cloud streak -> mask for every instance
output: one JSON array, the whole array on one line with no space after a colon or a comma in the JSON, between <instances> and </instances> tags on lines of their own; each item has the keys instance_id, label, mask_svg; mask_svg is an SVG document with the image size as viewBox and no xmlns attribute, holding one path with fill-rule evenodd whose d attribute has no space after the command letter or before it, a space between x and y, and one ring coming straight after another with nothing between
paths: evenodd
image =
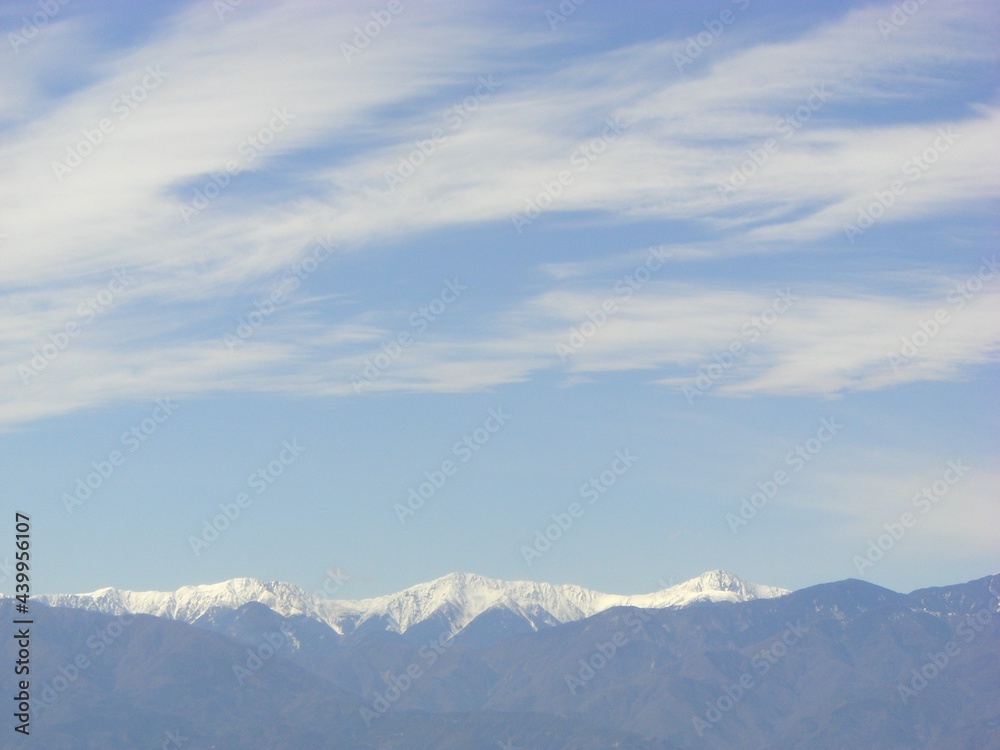
<instances>
[{"instance_id":1,"label":"cloud streak","mask_svg":"<svg viewBox=\"0 0 1000 750\"><path fill-rule=\"evenodd\" d=\"M508 232L511 217L563 170L574 176L543 216L614 224L694 222L701 240L677 245L673 263L745 253L843 251L845 227L948 127L958 137L885 212L881 227L958 214L983 215L1000 193L995 135L1000 117L994 91L972 93L946 117L872 117L872 109L902 100L919 105L945 102L965 72L994 64L996 22L987 4L928 5L901 31L885 40L876 26L887 7L874 5L788 38L755 45L736 33L695 68L679 71L672 60L684 39L658 39L585 58L551 48L552 40L498 24L487 26L454 3L407 7L359 54L347 61L339 48L369 16L362 8L305 2L236 10L221 22L209 4L182 6L133 47L105 49L79 16L58 17L0 76L0 101L8 112L0 154L0 286L6 295L0 320L0 423L7 426L121 400L231 390L353 395L349 379L392 333L389 313L330 303L330 294L305 295L234 354L220 345L233 317L218 310L219 298L254 299L321 238L332 238L343 257L452 227ZM741 325L774 294L762 286L652 281L567 361L553 347L606 298L592 266L583 262L545 263L547 291L509 294L500 317L468 319L462 330L432 330L369 389L458 392L493 388L554 370L571 382L638 370L652 383L674 388L740 334ZM886 359L948 293L949 276L939 272L932 287L893 295L822 283L803 283L801 302L768 331L714 391L721 395L840 393L922 380L958 379L997 357L999 297L994 284L975 297L903 368ZM28 384L18 370L119 267L141 279ZM39 57L57 42L89 61L72 81L53 91ZM448 134L401 184L388 186L385 175L438 127ZM724 196L718 187L768 138L779 144L744 187ZM628 125L591 160L573 161L601 135L609 117ZM497 83L455 127L445 114L475 94L484 76ZM786 139L782 127L819 87L828 94ZM199 193L218 193L193 215L183 215ZM545 51L545 63L528 66L519 59L526 50ZM81 159L69 173L55 174L72 151ZM275 112L288 113L279 130Z\"/></svg>"}]
</instances>

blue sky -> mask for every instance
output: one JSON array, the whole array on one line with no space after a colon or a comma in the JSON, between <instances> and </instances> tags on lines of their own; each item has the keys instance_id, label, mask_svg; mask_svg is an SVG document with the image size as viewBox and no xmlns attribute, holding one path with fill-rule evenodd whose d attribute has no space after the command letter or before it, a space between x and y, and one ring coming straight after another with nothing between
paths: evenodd
<instances>
[{"instance_id":1,"label":"blue sky","mask_svg":"<svg viewBox=\"0 0 1000 750\"><path fill-rule=\"evenodd\" d=\"M89 591L106 585L158 590L246 575L320 588L330 567L350 573L338 597L382 594L459 569L501 578L569 582L620 593L651 591L716 567L787 588L855 576L900 590L972 579L1000 570L996 416L1000 305L996 11L989 3L629 3L381 3L71 3L0 4L0 306L0 465L5 506L33 516L36 591Z\"/></svg>"}]
</instances>

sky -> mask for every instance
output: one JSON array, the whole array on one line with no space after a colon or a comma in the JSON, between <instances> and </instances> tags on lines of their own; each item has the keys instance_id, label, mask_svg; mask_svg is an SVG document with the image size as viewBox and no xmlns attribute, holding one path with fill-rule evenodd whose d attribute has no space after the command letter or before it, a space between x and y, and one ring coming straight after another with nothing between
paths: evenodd
<instances>
[{"instance_id":1,"label":"sky","mask_svg":"<svg viewBox=\"0 0 1000 750\"><path fill-rule=\"evenodd\" d=\"M105 586L163 590L239 577L281 580L349 599L387 593L452 572L580 585L617 594L655 591L714 568L787 589L855 577L901 591L971 580L1000 571L997 439L1000 314L997 6L988 2L599 2L162 2L6 1L0 5L0 466L4 509L30 515L34 592L88 592ZM0 592L12 594L13 518L0 548Z\"/></svg>"}]
</instances>

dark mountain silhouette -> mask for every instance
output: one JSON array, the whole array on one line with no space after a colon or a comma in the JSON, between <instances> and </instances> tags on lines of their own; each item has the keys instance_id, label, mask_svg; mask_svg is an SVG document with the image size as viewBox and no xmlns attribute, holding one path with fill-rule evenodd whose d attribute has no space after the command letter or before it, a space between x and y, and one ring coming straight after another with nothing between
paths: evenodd
<instances>
[{"instance_id":1,"label":"dark mountain silhouette","mask_svg":"<svg viewBox=\"0 0 1000 750\"><path fill-rule=\"evenodd\" d=\"M450 640L447 622L403 635L371 624L344 635L307 616L284 617L258 602L210 612L193 624L147 615L120 616L35 603L32 636L33 737L3 740L2 747L97 749L170 747L171 736L185 737L183 748L512 748L551 750L584 748L820 750L855 748L947 750L1000 748L1000 575L967 583L901 594L854 579L816 586L775 598L736 602L703 602L667 609L612 608L583 619L532 630L506 610L486 610ZM4 692L15 690L10 669L0 679ZM0 617L12 619L12 601L0 601ZM10 638L1 649L11 664L15 644Z\"/></svg>"}]
</instances>

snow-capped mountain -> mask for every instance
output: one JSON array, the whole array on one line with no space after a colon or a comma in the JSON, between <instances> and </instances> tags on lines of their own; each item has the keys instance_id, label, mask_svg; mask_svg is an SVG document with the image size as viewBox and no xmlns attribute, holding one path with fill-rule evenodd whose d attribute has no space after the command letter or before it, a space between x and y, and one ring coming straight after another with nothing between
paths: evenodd
<instances>
[{"instance_id":1,"label":"snow-capped mountain","mask_svg":"<svg viewBox=\"0 0 1000 750\"><path fill-rule=\"evenodd\" d=\"M713 570L687 581L650 594L621 597L623 601L618 604L643 608L661 608L687 605L699 602L714 602L725 601L736 602L779 597L790 592L786 589L753 583L721 570Z\"/></svg>"},{"instance_id":2,"label":"snow-capped mountain","mask_svg":"<svg viewBox=\"0 0 1000 750\"><path fill-rule=\"evenodd\" d=\"M525 581L504 581L471 574L454 573L387 595L361 600L335 600L314 596L291 584L240 578L214 584L184 587L172 592L139 592L107 588L85 594L62 594L38 598L51 606L69 607L117 615L126 613L147 614L194 623L221 610L234 610L252 602L261 603L283 617L304 616L324 623L343 636L365 626L404 634L422 623L432 622L455 635L482 614L502 612L524 620L530 630L578 620L619 605L647 608L683 607L698 602L735 601L777 597L789 592L783 589L755 584L718 569L654 593L638 595L605 594L573 585L558 585Z\"/></svg>"},{"instance_id":3,"label":"snow-capped mountain","mask_svg":"<svg viewBox=\"0 0 1000 750\"><path fill-rule=\"evenodd\" d=\"M191 747L274 748L276 736L287 746L344 750L366 747L398 747L402 736L412 748L524 747L557 750L789 747L829 750L851 747L933 750L996 747L997 656L1000 652L1000 575L902 594L857 579L824 583L771 599L780 590L758 587L718 571L653 594L620 597L569 587L451 575L388 596L348 603L313 599L293 586L241 579L168 593L104 590L76 597L50 597L50 603L77 604L82 608L34 608L43 658L32 664L41 704L47 706L40 732L58 730L58 739L32 741L31 747L103 750L161 746L165 726L182 726ZM617 603L672 605L638 613L614 607L560 626L550 611L568 619ZM749 677L754 677L736 716L719 709L736 684ZM145 735L109 740L108 723L124 716ZM317 617L323 612L352 627L365 616L361 629L340 637ZM125 626L99 610L123 611L130 606L162 615L131 618ZM22 646L13 638L0 640L0 660L15 660ZM0 692L19 693L13 671L1 670ZM0 596L0 619L17 619L15 602ZM935 654L950 660L936 677L925 677ZM66 666L82 658L84 679L69 680ZM436 641L467 620L451 644ZM942 643L962 644L945 654Z\"/></svg>"},{"instance_id":4,"label":"snow-capped mountain","mask_svg":"<svg viewBox=\"0 0 1000 750\"><path fill-rule=\"evenodd\" d=\"M194 621L216 607L236 608L253 601L259 602L284 615L303 614L314 616L308 609L311 598L295 586L279 582L266 583L250 578L238 578L214 584L186 586L172 592L148 591L139 592L108 587L86 594L61 594L37 597L51 606L69 607L117 615L125 613L142 613L190 622Z\"/></svg>"}]
</instances>

